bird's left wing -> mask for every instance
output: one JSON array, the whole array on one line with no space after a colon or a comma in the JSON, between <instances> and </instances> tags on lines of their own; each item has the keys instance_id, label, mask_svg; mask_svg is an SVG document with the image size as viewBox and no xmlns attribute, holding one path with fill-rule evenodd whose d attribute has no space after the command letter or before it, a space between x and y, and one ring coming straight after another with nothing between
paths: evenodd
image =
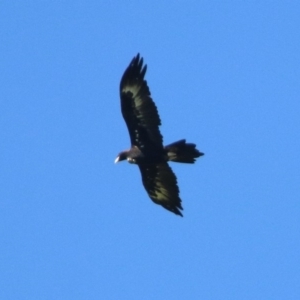
<instances>
[{"instance_id":1,"label":"bird's left wing","mask_svg":"<svg viewBox=\"0 0 300 300\"><path fill-rule=\"evenodd\" d=\"M179 190L176 177L169 165L166 163L159 164L147 164L139 165L142 177L143 184L149 196L154 203L161 205L166 209L178 215L183 216L180 210L184 210L181 205L181 200L179 196Z\"/></svg>"},{"instance_id":2,"label":"bird's left wing","mask_svg":"<svg viewBox=\"0 0 300 300\"><path fill-rule=\"evenodd\" d=\"M120 88L121 108L124 119L127 125L132 145L138 146L141 151L145 153L155 150L162 151L163 147L163 141L162 136L159 130L159 126L161 123L159 115L156 106L151 97L150 91L146 81L144 78L147 66L143 64L143 60L138 54L132 61L124 73L120 83Z\"/></svg>"}]
</instances>

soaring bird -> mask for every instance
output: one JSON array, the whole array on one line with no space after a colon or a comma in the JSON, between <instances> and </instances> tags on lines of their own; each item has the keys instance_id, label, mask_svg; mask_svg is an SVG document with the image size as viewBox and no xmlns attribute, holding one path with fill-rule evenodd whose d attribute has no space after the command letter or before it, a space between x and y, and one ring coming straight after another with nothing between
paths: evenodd
<instances>
[{"instance_id":1,"label":"soaring bird","mask_svg":"<svg viewBox=\"0 0 300 300\"><path fill-rule=\"evenodd\" d=\"M163 147L163 139L159 129L161 122L156 106L151 97L150 91L147 82L144 78L147 70L147 65L143 65L143 60L138 53L132 60L123 75L120 84L120 88L121 110L128 129L132 147L128 150L120 152L115 161L115 163L126 159L129 163L138 165L141 173L143 185L153 202L178 215L182 216L181 210L183 210L179 193L176 176L170 167L168 161L184 163L194 163L196 159L204 154L196 149L196 145L192 143L186 143L185 138Z\"/></svg>"}]
</instances>

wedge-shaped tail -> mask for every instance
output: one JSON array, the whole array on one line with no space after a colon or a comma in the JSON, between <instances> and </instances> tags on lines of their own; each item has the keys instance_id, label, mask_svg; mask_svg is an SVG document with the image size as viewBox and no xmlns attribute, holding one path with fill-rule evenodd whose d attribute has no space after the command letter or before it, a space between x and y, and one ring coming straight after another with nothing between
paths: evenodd
<instances>
[{"instance_id":1,"label":"wedge-shaped tail","mask_svg":"<svg viewBox=\"0 0 300 300\"><path fill-rule=\"evenodd\" d=\"M165 150L169 161L184 163L194 163L198 157L199 157L205 154L196 149L196 145L192 143L186 143L186 139L183 139L168 145L164 147Z\"/></svg>"}]
</instances>

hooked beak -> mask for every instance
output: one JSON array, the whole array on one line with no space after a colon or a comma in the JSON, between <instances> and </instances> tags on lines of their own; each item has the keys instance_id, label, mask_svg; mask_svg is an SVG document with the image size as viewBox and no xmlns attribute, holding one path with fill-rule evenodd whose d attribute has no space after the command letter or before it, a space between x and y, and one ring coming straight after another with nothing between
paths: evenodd
<instances>
[{"instance_id":1,"label":"hooked beak","mask_svg":"<svg viewBox=\"0 0 300 300\"><path fill-rule=\"evenodd\" d=\"M115 159L114 163L118 163L120 160L120 156L119 156Z\"/></svg>"}]
</instances>

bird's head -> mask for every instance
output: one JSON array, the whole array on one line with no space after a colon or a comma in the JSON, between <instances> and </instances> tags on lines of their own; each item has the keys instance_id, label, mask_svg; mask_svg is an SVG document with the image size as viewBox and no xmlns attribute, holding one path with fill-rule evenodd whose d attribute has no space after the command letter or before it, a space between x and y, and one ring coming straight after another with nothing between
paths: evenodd
<instances>
[{"instance_id":1,"label":"bird's head","mask_svg":"<svg viewBox=\"0 0 300 300\"><path fill-rule=\"evenodd\" d=\"M125 151L121 152L120 152L116 158L115 161L115 163L117 163L126 159L127 159L127 152Z\"/></svg>"}]
</instances>

